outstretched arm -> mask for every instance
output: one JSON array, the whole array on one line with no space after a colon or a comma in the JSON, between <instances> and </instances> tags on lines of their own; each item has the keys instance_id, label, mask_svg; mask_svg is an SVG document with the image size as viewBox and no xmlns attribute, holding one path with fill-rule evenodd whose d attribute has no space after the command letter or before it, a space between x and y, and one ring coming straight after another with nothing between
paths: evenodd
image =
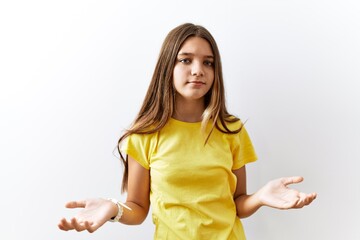
<instances>
[{"instance_id":1,"label":"outstretched arm","mask_svg":"<svg viewBox=\"0 0 360 240\"><path fill-rule=\"evenodd\" d=\"M236 204L237 212L238 217L243 218L250 216L257 211L260 207L265 206L280 209L302 208L303 207L310 204L316 197L316 193L307 194L288 187L291 184L300 183L304 179L301 177L286 177L273 180L269 182L263 187L253 194L248 196L246 186L246 171L245 166L240 169L234 171L234 173L237 177L238 182L237 187L234 198Z\"/></svg>"},{"instance_id":2,"label":"outstretched arm","mask_svg":"<svg viewBox=\"0 0 360 240\"><path fill-rule=\"evenodd\" d=\"M129 170L128 181L128 192L126 204L131 210L123 207L123 214L120 220L121 223L132 225L142 223L145 219L148 213L150 204L149 200L150 182L150 177L149 170L144 168L132 158L128 157ZM63 218L58 225L59 229L66 231L71 230L82 231L86 230L90 232L94 232L100 227L113 217L117 215L118 209L117 205L109 200L100 198L98 199L91 199L80 201L76 201L70 202L65 205L68 208L81 208L77 215L69 220Z\"/></svg>"}]
</instances>

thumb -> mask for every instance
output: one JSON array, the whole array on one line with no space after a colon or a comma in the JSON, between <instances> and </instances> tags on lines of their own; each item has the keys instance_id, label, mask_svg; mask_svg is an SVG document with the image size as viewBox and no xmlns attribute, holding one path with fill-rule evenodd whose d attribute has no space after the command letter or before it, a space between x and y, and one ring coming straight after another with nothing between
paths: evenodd
<instances>
[{"instance_id":1,"label":"thumb","mask_svg":"<svg viewBox=\"0 0 360 240\"><path fill-rule=\"evenodd\" d=\"M287 185L292 184L294 184L299 183L303 181L303 177L299 176L294 176L290 177L286 177L282 179L283 184L287 186Z\"/></svg>"},{"instance_id":2,"label":"thumb","mask_svg":"<svg viewBox=\"0 0 360 240\"><path fill-rule=\"evenodd\" d=\"M71 201L66 203L65 206L67 208L84 208L86 205L86 201L82 200L83 201Z\"/></svg>"}]
</instances>

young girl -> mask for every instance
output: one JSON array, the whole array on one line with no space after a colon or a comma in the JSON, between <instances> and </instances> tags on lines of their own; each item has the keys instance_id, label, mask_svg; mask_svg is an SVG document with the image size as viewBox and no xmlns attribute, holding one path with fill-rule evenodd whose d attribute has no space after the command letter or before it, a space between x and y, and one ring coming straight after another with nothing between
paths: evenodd
<instances>
[{"instance_id":1,"label":"young girl","mask_svg":"<svg viewBox=\"0 0 360 240\"><path fill-rule=\"evenodd\" d=\"M70 220L63 218L58 225L60 229L93 232L108 221L116 221L126 224L141 224L146 217L151 203L153 213L152 218L156 227L154 239L185 240L214 239L218 240L245 239L244 231L240 219L251 215L263 206L281 209L301 208L311 203L316 197L316 193L308 194L288 188L289 184L302 182L302 177L291 177L272 180L252 195L247 194L245 164L256 160L256 155L249 137L241 121L226 111L225 98L220 55L215 40L204 27L191 24L183 24L172 30L164 41L154 73L142 107L133 124L119 140L119 151L125 166L123 181L123 191L127 191L126 204L113 199L92 199L66 203L67 208L84 208Z\"/></svg>"}]
</instances>

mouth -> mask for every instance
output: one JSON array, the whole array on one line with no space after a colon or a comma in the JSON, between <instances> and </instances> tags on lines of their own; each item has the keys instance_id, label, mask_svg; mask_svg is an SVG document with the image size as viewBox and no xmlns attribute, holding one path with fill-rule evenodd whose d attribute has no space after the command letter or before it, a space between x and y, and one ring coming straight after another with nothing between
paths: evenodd
<instances>
[{"instance_id":1,"label":"mouth","mask_svg":"<svg viewBox=\"0 0 360 240\"><path fill-rule=\"evenodd\" d=\"M196 85L205 85L205 82L201 81L190 81L187 83L191 84Z\"/></svg>"}]
</instances>

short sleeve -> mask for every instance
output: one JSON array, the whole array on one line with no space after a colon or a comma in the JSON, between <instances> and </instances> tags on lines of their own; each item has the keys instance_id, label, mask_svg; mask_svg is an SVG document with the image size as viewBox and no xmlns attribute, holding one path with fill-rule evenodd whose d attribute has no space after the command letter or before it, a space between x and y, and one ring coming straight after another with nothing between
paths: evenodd
<instances>
[{"instance_id":1,"label":"short sleeve","mask_svg":"<svg viewBox=\"0 0 360 240\"><path fill-rule=\"evenodd\" d=\"M244 126L237 135L234 136L232 145L233 161L233 171L242 167L246 164L257 160L257 156L254 148L250 138L247 131L246 130Z\"/></svg>"},{"instance_id":2,"label":"short sleeve","mask_svg":"<svg viewBox=\"0 0 360 240\"><path fill-rule=\"evenodd\" d=\"M130 156L146 169L150 169L150 159L152 152L154 148L154 134L132 134L126 138L121 146L121 152L122 152Z\"/></svg>"}]
</instances>

